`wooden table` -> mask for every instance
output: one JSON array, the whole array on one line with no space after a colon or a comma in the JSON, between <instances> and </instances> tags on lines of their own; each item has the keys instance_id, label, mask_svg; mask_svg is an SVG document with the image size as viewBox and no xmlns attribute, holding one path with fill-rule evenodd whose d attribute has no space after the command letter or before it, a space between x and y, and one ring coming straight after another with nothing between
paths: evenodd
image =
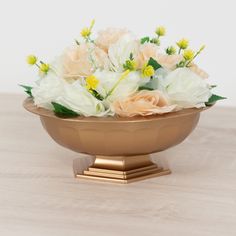
<instances>
[{"instance_id":1,"label":"wooden table","mask_svg":"<svg viewBox=\"0 0 236 236\"><path fill-rule=\"evenodd\" d=\"M158 154L159 158L166 158L173 173L170 175L125 185L86 181L73 178L72 164L74 159L82 169L91 160L87 157L62 148L52 141L43 129L37 117L23 110L21 106L24 97L19 95L5 95L1 94L0 100L0 236L7 236L65 236L102 236L125 235L156 236L160 235L183 236L197 235L202 236L236 236L236 109L216 107L203 113L199 125L186 141L178 146Z\"/></svg>"}]
</instances>

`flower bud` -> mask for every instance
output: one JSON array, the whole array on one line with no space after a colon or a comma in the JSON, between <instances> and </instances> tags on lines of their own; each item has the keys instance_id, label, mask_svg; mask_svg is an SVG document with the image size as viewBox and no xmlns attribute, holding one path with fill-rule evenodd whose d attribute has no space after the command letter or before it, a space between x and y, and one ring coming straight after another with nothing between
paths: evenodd
<instances>
[{"instance_id":1,"label":"flower bud","mask_svg":"<svg viewBox=\"0 0 236 236\"><path fill-rule=\"evenodd\" d=\"M86 78L86 87L88 90L92 90L90 89L94 90L96 89L99 83L99 80L93 75L89 76Z\"/></svg>"},{"instance_id":2,"label":"flower bud","mask_svg":"<svg viewBox=\"0 0 236 236\"><path fill-rule=\"evenodd\" d=\"M182 49L186 49L188 47L189 43L189 41L188 40L183 38L183 39L180 40L176 43L179 48Z\"/></svg>"},{"instance_id":3,"label":"flower bud","mask_svg":"<svg viewBox=\"0 0 236 236\"><path fill-rule=\"evenodd\" d=\"M193 59L195 54L193 50L189 49L188 49L183 52L183 56L186 61L188 61L192 59Z\"/></svg>"},{"instance_id":4,"label":"flower bud","mask_svg":"<svg viewBox=\"0 0 236 236\"><path fill-rule=\"evenodd\" d=\"M86 27L82 29L81 34L82 37L86 38L90 36L91 32L89 28Z\"/></svg>"},{"instance_id":5,"label":"flower bud","mask_svg":"<svg viewBox=\"0 0 236 236\"><path fill-rule=\"evenodd\" d=\"M29 55L26 60L27 60L27 63L31 65L32 65L36 64L37 60L37 57L33 55Z\"/></svg>"},{"instance_id":6,"label":"flower bud","mask_svg":"<svg viewBox=\"0 0 236 236\"><path fill-rule=\"evenodd\" d=\"M150 65L144 65L144 67L142 69L142 75L145 79L145 77L149 77L153 76L155 72L154 68Z\"/></svg>"},{"instance_id":7,"label":"flower bud","mask_svg":"<svg viewBox=\"0 0 236 236\"><path fill-rule=\"evenodd\" d=\"M157 28L155 32L158 36L164 36L166 33L166 31L165 27L161 26Z\"/></svg>"},{"instance_id":8,"label":"flower bud","mask_svg":"<svg viewBox=\"0 0 236 236\"><path fill-rule=\"evenodd\" d=\"M150 41L150 42L155 44L159 46L160 46L160 40L157 38L152 38Z\"/></svg>"},{"instance_id":9,"label":"flower bud","mask_svg":"<svg viewBox=\"0 0 236 236\"><path fill-rule=\"evenodd\" d=\"M47 73L48 72L50 68L49 64L41 63L40 67L40 71L44 73Z\"/></svg>"},{"instance_id":10,"label":"flower bud","mask_svg":"<svg viewBox=\"0 0 236 236\"><path fill-rule=\"evenodd\" d=\"M169 55L172 55L176 53L176 48L173 46L171 46L166 49L166 53Z\"/></svg>"},{"instance_id":11,"label":"flower bud","mask_svg":"<svg viewBox=\"0 0 236 236\"><path fill-rule=\"evenodd\" d=\"M125 64L123 66L124 69L127 70L133 71L136 70L137 66L137 64L135 60L126 60Z\"/></svg>"}]
</instances>

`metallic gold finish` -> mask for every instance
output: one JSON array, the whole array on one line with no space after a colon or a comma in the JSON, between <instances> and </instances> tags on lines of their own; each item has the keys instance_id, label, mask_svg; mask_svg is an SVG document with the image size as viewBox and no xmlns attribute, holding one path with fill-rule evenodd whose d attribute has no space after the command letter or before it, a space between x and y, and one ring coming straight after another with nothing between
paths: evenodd
<instances>
[{"instance_id":1,"label":"metallic gold finish","mask_svg":"<svg viewBox=\"0 0 236 236\"><path fill-rule=\"evenodd\" d=\"M162 171L150 174L143 175L138 177L127 179L121 179L105 177L94 176L82 175L77 175L78 178L85 179L89 179L98 181L111 182L116 183L120 183L125 184L134 182L144 180L150 178L157 177L170 174L171 173L170 170L164 170Z\"/></svg>"},{"instance_id":2,"label":"metallic gold finish","mask_svg":"<svg viewBox=\"0 0 236 236\"><path fill-rule=\"evenodd\" d=\"M139 155L135 156L97 156L93 165L86 170L85 170L83 175L78 174L77 177L98 180L102 180L121 183L126 183L133 182L138 180L145 179L148 177L152 177L157 176L169 174L171 172L168 170L164 170L151 162L149 155Z\"/></svg>"},{"instance_id":3,"label":"metallic gold finish","mask_svg":"<svg viewBox=\"0 0 236 236\"><path fill-rule=\"evenodd\" d=\"M77 152L84 153L97 156L94 163L83 175L76 175L81 178L91 178L97 180L109 180L113 182L118 182L125 183L170 173L170 170L162 170L153 164L149 158L149 154L165 150L182 142L192 131L196 126L200 116L200 112L206 109L187 109L177 112L161 115L157 115L145 117L122 118L118 117L80 117L63 119L55 116L53 112L42 108L37 108L34 104L32 99L29 98L24 101L24 106L27 110L40 116L41 123L50 136L59 144L67 148Z\"/></svg>"},{"instance_id":4,"label":"metallic gold finish","mask_svg":"<svg viewBox=\"0 0 236 236\"><path fill-rule=\"evenodd\" d=\"M125 171L131 170L132 169L136 169L142 167L148 166L153 164L150 159L148 155L128 156L129 157L121 156L101 156L97 155L95 161L93 165L93 167L98 168L104 169L104 168L112 170Z\"/></svg>"}]
</instances>

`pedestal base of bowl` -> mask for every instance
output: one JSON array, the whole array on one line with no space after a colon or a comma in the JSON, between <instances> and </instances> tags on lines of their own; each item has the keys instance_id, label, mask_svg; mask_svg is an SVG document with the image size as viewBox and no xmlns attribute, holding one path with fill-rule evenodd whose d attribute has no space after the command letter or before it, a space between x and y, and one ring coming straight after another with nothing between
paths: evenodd
<instances>
[{"instance_id":1,"label":"pedestal base of bowl","mask_svg":"<svg viewBox=\"0 0 236 236\"><path fill-rule=\"evenodd\" d=\"M76 174L76 177L84 179L98 180L103 181L120 183L124 183L124 184L132 182L160 176L169 174L172 172L168 169L164 169L161 167L159 167L150 160L150 155L126 156L101 156L97 155L94 164L91 166L81 174Z\"/></svg>"},{"instance_id":2,"label":"pedestal base of bowl","mask_svg":"<svg viewBox=\"0 0 236 236\"><path fill-rule=\"evenodd\" d=\"M127 118L115 116L113 117L88 117L80 116L72 118L58 118L52 111L35 106L32 98L27 98L24 103L24 107L29 111L40 116L41 123L50 136L59 144L64 147L79 153L95 154L99 153L107 156L97 155L94 164L82 173L73 171L78 178L107 181L121 183L128 183L149 178L170 174L170 170L158 166L151 162L149 155L136 155L138 154L160 152L181 143L195 128L200 118L200 112L210 108L208 107L199 109L195 108L184 109L180 111L159 115L153 115L145 117L140 116ZM126 156L117 156L121 154Z\"/></svg>"}]
</instances>

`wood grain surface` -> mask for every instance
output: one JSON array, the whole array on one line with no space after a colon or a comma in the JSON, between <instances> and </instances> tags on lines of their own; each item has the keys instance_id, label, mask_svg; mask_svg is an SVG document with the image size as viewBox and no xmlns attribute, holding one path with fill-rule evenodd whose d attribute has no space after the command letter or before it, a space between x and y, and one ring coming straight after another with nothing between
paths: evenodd
<instances>
[{"instance_id":1,"label":"wood grain surface","mask_svg":"<svg viewBox=\"0 0 236 236\"><path fill-rule=\"evenodd\" d=\"M0 236L106 236L121 235L160 236L236 236L236 109L215 107L203 113L199 124L195 131L181 144L164 152L153 155L153 159L162 161L167 160L173 173L170 175L125 185L78 180L74 178L72 166L74 161L76 171L84 168L93 161L88 156L78 154L63 148L53 142L41 126L38 117L23 110L21 104L25 96L0 94L0 101Z\"/></svg>"}]
</instances>

